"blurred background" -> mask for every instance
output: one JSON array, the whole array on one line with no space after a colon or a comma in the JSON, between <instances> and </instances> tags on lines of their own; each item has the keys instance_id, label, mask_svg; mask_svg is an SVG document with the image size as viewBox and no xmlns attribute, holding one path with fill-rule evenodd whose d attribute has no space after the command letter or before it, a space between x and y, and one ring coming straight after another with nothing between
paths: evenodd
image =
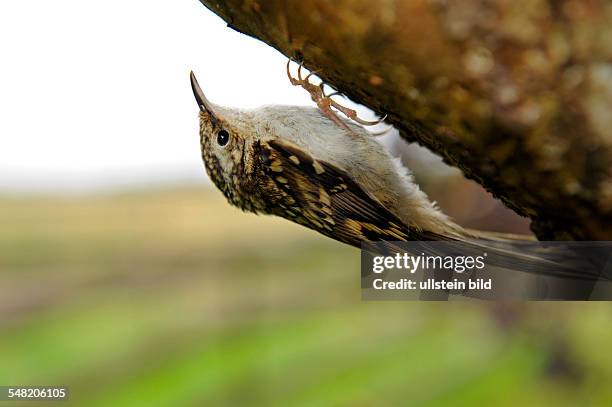
<instances>
[{"instance_id":1,"label":"blurred background","mask_svg":"<svg viewBox=\"0 0 612 407\"><path fill-rule=\"evenodd\" d=\"M71 401L57 405L96 406L305 405L363 406L516 405L612 405L612 354L605 347L612 339L609 303L478 303L360 302L359 251L280 219L245 214L229 206L206 178L199 154L197 111L187 77L193 68L211 101L244 108L267 104L311 104L308 94L290 85L284 73L285 58L267 46L232 30L195 0L162 1L49 2L0 2L0 48L3 60L0 74L0 385L54 385L70 387ZM411 168L422 187L463 226L528 234L528 222L509 211L472 182L421 147L407 145L392 132L382 141ZM374 117L366 108L358 107L363 117Z\"/></svg>"}]
</instances>

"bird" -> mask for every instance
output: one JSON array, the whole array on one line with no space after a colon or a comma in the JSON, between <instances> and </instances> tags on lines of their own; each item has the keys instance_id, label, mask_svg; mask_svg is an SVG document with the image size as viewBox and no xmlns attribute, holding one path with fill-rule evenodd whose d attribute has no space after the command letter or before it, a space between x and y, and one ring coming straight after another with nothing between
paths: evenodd
<instances>
[{"instance_id":1,"label":"bird","mask_svg":"<svg viewBox=\"0 0 612 407\"><path fill-rule=\"evenodd\" d=\"M561 265L545 253L533 253L516 249L511 243L533 240L526 236L506 235L469 230L457 224L439 209L418 186L409 170L363 127L345 118L330 119L329 113L315 107L303 106L270 105L248 110L217 105L207 99L192 70L190 77L191 87L199 109L200 138L201 154L207 174L229 203L247 212L279 216L351 246L360 247L364 242L441 241L462 243L467 250L482 252L483 248L494 254L489 260L503 267L539 270L554 265L554 273L580 278L596 278L574 267Z\"/></svg>"}]
</instances>

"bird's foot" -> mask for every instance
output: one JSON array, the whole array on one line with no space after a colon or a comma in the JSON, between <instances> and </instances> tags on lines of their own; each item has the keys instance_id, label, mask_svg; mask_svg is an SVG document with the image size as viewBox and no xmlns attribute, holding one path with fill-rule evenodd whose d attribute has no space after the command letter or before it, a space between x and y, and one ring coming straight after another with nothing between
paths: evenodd
<instances>
[{"instance_id":1,"label":"bird's foot","mask_svg":"<svg viewBox=\"0 0 612 407\"><path fill-rule=\"evenodd\" d=\"M309 72L307 76L303 78L301 70L304 63L300 62L297 73L297 79L292 76L290 70L290 64L291 60L289 59L286 67L287 75L292 85L296 86L300 86L310 94L312 100L316 103L319 108L328 118L341 127L350 130L346 123L340 119L332 107L343 114L348 118L364 126L373 126L381 123L386 119L386 115L381 119L374 121L369 121L359 118L356 111L346 107L333 100L332 97L342 93L335 91L330 94L326 94L324 89L325 83L321 82L318 86L311 83L308 79L317 72L313 71Z\"/></svg>"}]
</instances>

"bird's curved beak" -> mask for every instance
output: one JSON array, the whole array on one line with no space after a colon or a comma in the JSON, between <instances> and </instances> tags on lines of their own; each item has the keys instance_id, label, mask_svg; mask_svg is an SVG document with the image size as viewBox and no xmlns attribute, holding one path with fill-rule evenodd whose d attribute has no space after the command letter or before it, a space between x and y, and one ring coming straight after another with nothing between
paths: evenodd
<instances>
[{"instance_id":1,"label":"bird's curved beak","mask_svg":"<svg viewBox=\"0 0 612 407\"><path fill-rule=\"evenodd\" d=\"M199 85L199 84L192 70L190 74L191 85L194 95L199 107L202 112L206 112L216 119L216 115L213 108L212 104L208 101Z\"/></svg>"}]
</instances>

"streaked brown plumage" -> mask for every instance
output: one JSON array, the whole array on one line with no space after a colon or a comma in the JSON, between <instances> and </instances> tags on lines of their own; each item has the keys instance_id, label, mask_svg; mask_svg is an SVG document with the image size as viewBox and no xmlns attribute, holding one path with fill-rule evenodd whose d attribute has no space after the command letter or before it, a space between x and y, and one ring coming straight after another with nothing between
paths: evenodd
<instances>
[{"instance_id":1,"label":"streaked brown plumage","mask_svg":"<svg viewBox=\"0 0 612 407\"><path fill-rule=\"evenodd\" d=\"M336 240L358 247L364 241L433 240L444 240L442 235L406 225L401 219L386 208L379 200L356 183L346 171L331 163L316 158L299 146L281 138L261 137L246 137L222 116L222 108L213 105L207 101L192 74L192 84L202 110L200 114L201 128L200 135L203 160L208 174L213 182L223 193L230 203L246 211L277 215L317 231ZM230 139L223 149L225 161L215 150L216 139L214 135L223 130L229 132Z\"/></svg>"},{"instance_id":2,"label":"streaked brown plumage","mask_svg":"<svg viewBox=\"0 0 612 407\"><path fill-rule=\"evenodd\" d=\"M336 124L316 109L290 106L271 106L249 111L227 108L212 104L207 100L192 72L191 81L194 94L200 108L200 135L202 155L208 175L232 205L251 212L277 215L312 229L331 238L359 248L362 242L389 241L425 241L440 240L462 242L466 251L490 252L489 263L506 268L537 272L542 265L550 266L552 261L547 258L548 253L519 252L510 246L500 246L500 242L517 240L516 236L505 237L465 230L445 216L418 187L408 172L359 126L345 120L346 129ZM571 268L566 268L554 262L559 275L585 275Z\"/></svg>"}]
</instances>

